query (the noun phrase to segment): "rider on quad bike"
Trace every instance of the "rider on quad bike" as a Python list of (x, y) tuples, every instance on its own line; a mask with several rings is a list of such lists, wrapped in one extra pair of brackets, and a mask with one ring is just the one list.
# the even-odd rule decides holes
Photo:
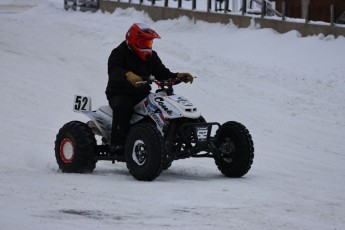
[(118, 111), (113, 115), (111, 136), (110, 151), (114, 154), (122, 154), (125, 140), (129, 130), (129, 124), (133, 111), (133, 107), (149, 95), (151, 88), (149, 84), (140, 84), (140, 82), (147, 80), (149, 76), (153, 76), (158, 80), (167, 80), (171, 78), (175, 78), (186, 83), (193, 83), (193, 78), (191, 74), (187, 73), (172, 73), (162, 62), (155, 51), (152, 50), (153, 39), (161, 37), (155, 31), (144, 24), (140, 23), (134, 23), (129, 29), (125, 36), (125, 40), (117, 47), (112, 51), (108, 60), (108, 74), (109, 78), (106, 90), (106, 94), (109, 104), (113, 111)]
[[(171, 165), (173, 161), (189, 158), (213, 158), (216, 165), (220, 172), (227, 177), (242, 177), (250, 170), (254, 157), (254, 144), (250, 133), (244, 125), (235, 121), (228, 121), (222, 124), (215, 122), (208, 122), (194, 104), (183, 96), (174, 93), (173, 86), (181, 82), (192, 83), (193, 77), (188, 73), (173, 73), (163, 65), (156, 52), (152, 51), (152, 40), (160, 37), (157, 33), (143, 24), (134, 24), (126, 34), (126, 40), (111, 52), (108, 65), (109, 80), (106, 93), (110, 106), (106, 105), (93, 110), (91, 106), (91, 97), (75, 95), (73, 110), (90, 118), (89, 122), (71, 121), (62, 126), (56, 136), (55, 145), (55, 156), (60, 169), (64, 172), (71, 173), (86, 173), (91, 172), (95, 169), (97, 161), (103, 160), (125, 162), (130, 174), (139, 181), (151, 181), (158, 177), (163, 170), (167, 170)], [(156, 84), (158, 88), (154, 92), (150, 92), (152, 84)], [(100, 136), (102, 141), (98, 140), (96, 136)]]

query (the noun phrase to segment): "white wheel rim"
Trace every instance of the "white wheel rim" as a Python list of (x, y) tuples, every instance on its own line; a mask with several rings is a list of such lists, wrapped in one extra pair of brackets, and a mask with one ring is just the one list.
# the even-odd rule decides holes
[(146, 154), (145, 145), (143, 141), (141, 140), (136, 140), (133, 146), (132, 153), (132, 158), (135, 163), (140, 166), (144, 164), (146, 161)]
[(60, 155), (63, 162), (68, 163), (72, 162), (72, 161), (74, 157), (74, 149), (72, 141), (68, 138), (64, 138), (66, 139), (63, 139), (60, 145)]

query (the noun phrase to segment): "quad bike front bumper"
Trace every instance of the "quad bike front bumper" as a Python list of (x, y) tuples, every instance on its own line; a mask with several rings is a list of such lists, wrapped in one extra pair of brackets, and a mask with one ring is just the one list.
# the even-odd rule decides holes
[(217, 139), (216, 135), (213, 135), (213, 130), (216, 125), (217, 129), (222, 125), (216, 122), (211, 122), (209, 123), (186, 123), (181, 125), (179, 129), (180, 139), (173, 141), (175, 146), (178, 146), (172, 151), (170, 151), (170, 157), (174, 159), (174, 160), (178, 159), (182, 159), (192, 157), (210, 157), (214, 158), (215, 154), (216, 155), (222, 154), (218, 147), (216, 143)]

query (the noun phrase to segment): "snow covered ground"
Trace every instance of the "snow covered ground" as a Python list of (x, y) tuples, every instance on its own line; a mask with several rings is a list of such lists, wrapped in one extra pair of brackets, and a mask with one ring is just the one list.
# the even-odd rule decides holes
[[(133, 10), (118, 10), (113, 13), (83, 13), (63, 10), (63, 0), (0, 0), (0, 93), (1, 99), (0, 122), (0, 229), (8, 230), (21, 229), (195, 229), (331, 229), (345, 229), (345, 143), (345, 69), (344, 64), (345, 38), (320, 35), (302, 38), (295, 30), (281, 35), (270, 29), (239, 29), (234, 26), (199, 22), (194, 23), (185, 18), (154, 22), (144, 14)], [(153, 182), (139, 182), (130, 176), (124, 163), (99, 162), (93, 174), (64, 174), (59, 171), (54, 156), (54, 146), (55, 136), (62, 125), (71, 120), (88, 121), (84, 116), (72, 112), (72, 102), (75, 94), (92, 96), (94, 108), (107, 103), (104, 92), (107, 81), (107, 59), (112, 49), (122, 41), (129, 26), (135, 22), (146, 22), (161, 35), (162, 39), (154, 41), (154, 47), (165, 64), (173, 71), (187, 71), (198, 77), (192, 85), (180, 85), (175, 88), (176, 93), (183, 95), (197, 105), (207, 120), (223, 122), (233, 120), (244, 123), (252, 134), (255, 146), (255, 158), (252, 168), (247, 175), (240, 179), (231, 179), (223, 177), (211, 159), (189, 159), (174, 162), (172, 167)]]

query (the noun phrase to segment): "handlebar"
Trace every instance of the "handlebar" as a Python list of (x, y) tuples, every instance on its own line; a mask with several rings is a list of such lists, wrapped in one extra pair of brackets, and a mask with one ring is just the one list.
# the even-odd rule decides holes
[(177, 78), (171, 78), (167, 80), (157, 80), (153, 78), (151, 79), (149, 78), (148, 80), (136, 82), (136, 84), (150, 84), (154, 83), (158, 86), (160, 87), (164, 86), (175, 85), (176, 82), (179, 81)]
[(147, 79), (149, 80), (137, 82), (136, 84), (150, 84), (154, 83), (160, 88), (155, 91), (158, 92), (164, 92), (168, 95), (172, 95), (174, 91), (173, 88), (173, 84), (174, 86), (176, 82), (178, 82), (180, 81), (176, 78), (171, 78), (167, 80), (157, 80), (152, 76)]
[[(150, 84), (154, 83), (158, 86), (161, 87), (163, 86), (167, 86), (171, 85), (172, 86), (176, 84), (176, 82), (178, 83), (182, 80), (180, 80), (177, 78), (170, 78), (166, 80), (158, 80), (153, 77), (155, 76), (151, 76), (147, 78), (149, 79), (148, 80), (142, 81), (137, 82), (136, 84)], [(192, 78), (196, 78), (198, 77), (194, 77)]]
[[(154, 83), (160, 88), (155, 91), (158, 92), (164, 92), (168, 95), (173, 95), (174, 90), (173, 89), (173, 85), (177, 84), (181, 82), (180, 80), (176, 78), (172, 78), (165, 80), (157, 80), (152, 76), (151, 76), (147, 78), (149, 80), (137, 82), (136, 84), (150, 84)], [(196, 78), (195, 76), (194, 78)]]

